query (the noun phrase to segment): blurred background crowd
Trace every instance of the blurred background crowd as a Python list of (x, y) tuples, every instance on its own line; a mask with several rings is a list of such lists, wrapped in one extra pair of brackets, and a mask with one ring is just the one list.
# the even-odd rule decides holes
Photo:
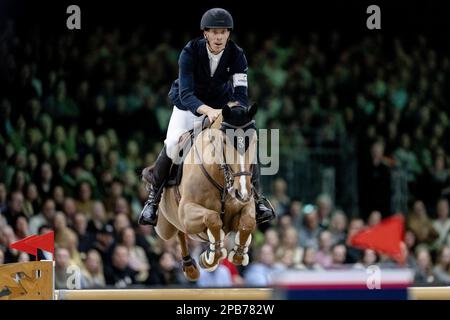
[[(152, 227), (137, 226), (136, 221), (147, 195), (139, 175), (143, 167), (152, 164), (164, 138), (172, 107), (167, 95), (170, 84), (177, 77), (179, 52), (193, 34), (161, 33), (159, 41), (152, 41), (152, 31), (142, 26), (126, 31), (116, 28), (97, 28), (88, 34), (67, 33), (47, 35), (37, 28), (20, 33), (12, 20), (4, 24), (0, 38), (0, 264), (29, 260), (30, 256), (8, 248), (10, 244), (29, 235), (55, 231), (56, 287), (64, 289), (68, 275), (65, 270), (73, 264), (81, 269), (82, 288), (153, 286), (263, 286), (269, 284), (271, 272), (288, 269), (315, 270), (334, 268), (364, 268), (375, 263), (385, 268), (397, 266), (395, 262), (370, 250), (360, 250), (349, 245), (347, 237), (401, 210), (406, 220), (405, 249), (407, 256), (406, 265), (414, 270), (416, 285), (450, 285), (450, 220), (449, 216), (450, 174), (449, 114), (450, 56), (422, 35), (411, 36), (408, 40), (378, 34), (349, 40), (340, 32), (319, 32), (300, 37), (261, 36), (257, 33), (234, 34), (233, 38), (245, 50), (249, 64), (249, 96), (260, 105), (257, 117), (258, 128), (280, 129), (281, 162), (318, 150), (350, 150), (346, 161), (355, 163), (351, 206), (344, 200), (342, 191), (320, 185), (307, 195), (290, 182), (297, 163), (275, 176), (264, 178), (264, 188), (278, 214), (278, 219), (257, 227), (251, 251), (251, 262), (247, 268), (237, 268), (224, 261), (215, 272), (202, 274), (198, 283), (187, 283), (181, 272), (181, 253), (177, 241), (160, 241)], [(191, 241), (193, 257), (203, 251), (204, 244)], [(344, 181), (348, 172), (337, 171), (335, 182)], [(309, 186), (297, 178), (296, 183), (308, 190)]]

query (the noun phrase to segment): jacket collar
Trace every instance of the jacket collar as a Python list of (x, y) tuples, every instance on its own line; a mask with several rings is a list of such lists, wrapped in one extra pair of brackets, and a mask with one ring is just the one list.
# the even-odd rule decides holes
[[(209, 58), (207, 50), (207, 44), (206, 39), (201, 39), (200, 53), (201, 59), (201, 64), (204, 69), (209, 76), (211, 73), (209, 61)], [(217, 75), (217, 74), (221, 73), (225, 67), (227, 61), (230, 53), (230, 40), (229, 40), (224, 50), (221, 58), (218, 65), (213, 77), (211, 78), (214, 79)]]

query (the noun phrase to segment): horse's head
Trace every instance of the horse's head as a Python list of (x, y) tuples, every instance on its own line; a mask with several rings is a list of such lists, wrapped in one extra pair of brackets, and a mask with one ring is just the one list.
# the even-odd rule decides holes
[(241, 202), (247, 202), (251, 200), (252, 196), (251, 173), (252, 175), (252, 164), (256, 162), (256, 149), (257, 137), (254, 116), (257, 110), (256, 103), (248, 108), (236, 103), (231, 103), (222, 109), (222, 121), (220, 130), (225, 133), (225, 163), (222, 167), (226, 178), (228, 191), (231, 195)]

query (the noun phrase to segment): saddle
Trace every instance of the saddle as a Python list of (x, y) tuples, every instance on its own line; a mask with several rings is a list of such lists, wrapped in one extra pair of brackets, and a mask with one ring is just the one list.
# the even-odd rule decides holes
[[(168, 181), (167, 179), (166, 187), (171, 187), (180, 185), (183, 173), (183, 167), (184, 161), (191, 148), (194, 143), (196, 136), (194, 136), (194, 129), (192, 129), (182, 135), (179, 140), (178, 145), (180, 152), (178, 155), (177, 164), (173, 163), (169, 172)], [(202, 131), (209, 127), (210, 127), (209, 118), (205, 117), (202, 124)], [(186, 152), (183, 154), (184, 150)]]
[[(169, 172), (169, 176), (166, 185), (167, 187), (178, 186), (180, 185), (183, 172), (183, 166), (185, 158), (192, 146), (194, 141), (194, 130), (192, 129), (181, 136), (178, 143), (180, 152), (179, 157), (179, 161), (176, 162), (180, 164), (173, 163)], [(187, 153), (183, 154), (183, 152), (185, 149)]]

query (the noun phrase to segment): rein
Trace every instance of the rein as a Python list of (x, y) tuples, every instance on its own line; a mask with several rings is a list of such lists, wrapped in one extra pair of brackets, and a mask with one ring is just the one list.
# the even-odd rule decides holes
[[(204, 166), (201, 160), (201, 158), (195, 143), (194, 143), (193, 147), (195, 151), (195, 155), (200, 164), (200, 168), (205, 177), (210, 181), (212, 185), (218, 189), (221, 195), (221, 209), (220, 216), (222, 221), (225, 213), (225, 199), (227, 194), (232, 187), (234, 178), (241, 176), (252, 176), (252, 172), (246, 171), (234, 172), (230, 166), (226, 162), (225, 152), (225, 148), (223, 148), (223, 155), (224, 163), (220, 163), (220, 170), (222, 170), (224, 174), (224, 185), (223, 187), (213, 179)], [(233, 129), (245, 129), (254, 126), (255, 121), (253, 120), (241, 126), (234, 126), (225, 122), (222, 122), (221, 132), (223, 127), (227, 127)], [(210, 141), (212, 144), (213, 140), (210, 136)], [(212, 122), (209, 126), (209, 130), (211, 128)], [(225, 141), (222, 143), (225, 145)]]

